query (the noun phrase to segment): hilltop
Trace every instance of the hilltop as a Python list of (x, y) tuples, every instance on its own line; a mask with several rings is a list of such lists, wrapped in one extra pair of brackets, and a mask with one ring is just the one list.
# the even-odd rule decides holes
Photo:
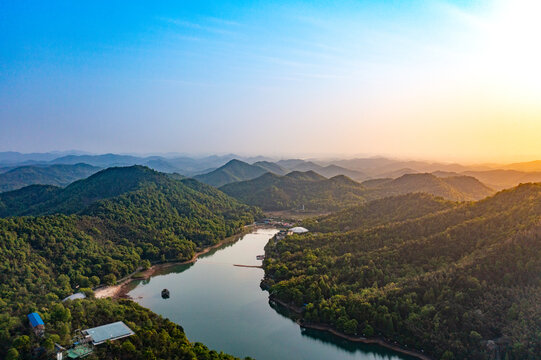
[(438, 177), (432, 174), (425, 173), (421, 174), (405, 174), (396, 179), (379, 180), (379, 181), (372, 180), (361, 183), (371, 190), (371, 198), (379, 198), (383, 197), (417, 192), (421, 192), (457, 201), (478, 200), (486, 197), (494, 193), (494, 190), (485, 185), (475, 178), (470, 176), (460, 176)]
[(356, 204), (365, 200), (363, 196), (365, 190), (363, 186), (351, 180), (346, 182), (335, 179), (328, 179), (312, 171), (304, 172), (295, 171), (283, 176), (268, 173), (252, 180), (225, 185), (219, 189), (245, 203), (258, 206), (266, 210), (300, 209), (304, 206), (307, 211), (320, 210), (334, 210), (346, 206)]
[(449, 200), (460, 201), (480, 199), (494, 193), (494, 191), (472, 177), (462, 176), (439, 178), (430, 174), (408, 174), (396, 179), (378, 179), (359, 183), (343, 175), (339, 175), (328, 179), (312, 171), (304, 172), (296, 171), (283, 176), (267, 174), (252, 180), (228, 184), (219, 189), (247, 204), (258, 206), (266, 210), (285, 210), (298, 209), (303, 207), (308, 211), (332, 211), (359, 204), (371, 200), (397, 195), (420, 192), (442, 197)]
[(234, 182), (253, 179), (267, 172), (267, 170), (259, 166), (249, 164), (239, 160), (234, 159), (217, 169), (205, 174), (193, 176), (195, 179), (201, 182), (217, 187)]

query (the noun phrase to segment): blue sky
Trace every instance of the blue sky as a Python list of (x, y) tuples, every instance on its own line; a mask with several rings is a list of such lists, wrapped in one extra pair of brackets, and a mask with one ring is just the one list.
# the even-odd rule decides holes
[[(76, 149), (95, 152), (168, 152), (268, 154), (391, 154), (411, 156), (465, 157), (474, 150), (480, 159), (492, 153), (491, 143), (482, 148), (472, 143), (482, 135), (489, 114), (476, 101), (475, 109), (455, 116), (485, 120), (475, 126), (469, 139), (458, 141), (437, 135), (445, 132), (458, 135), (463, 124), (448, 116), (450, 108), (468, 108), (463, 98), (452, 98), (463, 91), (484, 92), (493, 73), (489, 72), (472, 84), (470, 75), (485, 71), (486, 59), (479, 61), (479, 46), (487, 43), (482, 24), (490, 24), (497, 10), (489, 1), (339, 1), (159, 1), (91, 1), (3, 1), (0, 6), (0, 150), (37, 151)], [(538, 150), (533, 144), (522, 152), (528, 156)], [(490, 101), (500, 99), (504, 95), (490, 93)], [(538, 115), (537, 108), (527, 115), (527, 121)], [(509, 119), (501, 118), (502, 126), (512, 125)]]

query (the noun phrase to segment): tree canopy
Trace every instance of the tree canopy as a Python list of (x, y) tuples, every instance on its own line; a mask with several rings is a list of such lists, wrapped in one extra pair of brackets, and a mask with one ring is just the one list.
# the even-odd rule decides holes
[(443, 359), (493, 359), (497, 350), (507, 359), (536, 359), (541, 353), (541, 309), (540, 305), (541, 290), (541, 184), (526, 184), (477, 202), (454, 204), (425, 195), (410, 195), (381, 200), (305, 223), (314, 232), (304, 235), (293, 235), (267, 245), (264, 265), (267, 284), (272, 295), (286, 302), (303, 307), (304, 321), (327, 324), (347, 334), (384, 337)]

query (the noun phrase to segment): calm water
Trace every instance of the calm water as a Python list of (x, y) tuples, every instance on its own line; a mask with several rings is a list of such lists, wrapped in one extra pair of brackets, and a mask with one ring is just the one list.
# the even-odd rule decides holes
[[(342, 359), (385, 360), (412, 359), (377, 346), (353, 343), (341, 339), (327, 333), (312, 330), (304, 331), (294, 322), (285, 316), (283, 309), (275, 309), (269, 305), (268, 292), (260, 290), (259, 284), (264, 274), (262, 269), (236, 267), (232, 264), (260, 265), (261, 261), (256, 260), (256, 255), (265, 253), (263, 248), (276, 231), (272, 229), (260, 229), (255, 232), (244, 236), (240, 241), (209, 253), (192, 265), (185, 265), (169, 268), (165, 272), (157, 274), (148, 280), (134, 283), (134, 289), (128, 294), (139, 303), (157, 313), (181, 325), (184, 329), (190, 342), (203, 342), (210, 348), (228, 353), (240, 357), (250, 356), (259, 360), (295, 360)], [(160, 291), (165, 288), (170, 289), (170, 299), (162, 299)]]

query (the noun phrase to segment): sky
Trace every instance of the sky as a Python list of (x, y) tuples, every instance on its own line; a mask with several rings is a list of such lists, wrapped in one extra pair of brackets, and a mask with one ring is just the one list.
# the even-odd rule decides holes
[(221, 153), (322, 156), (387, 155), (398, 157), (460, 161), (508, 161), (541, 159), (541, 49), (539, 45), (541, 2), (536, 0), (450, 1), (203, 1), (44, 1), (6, 0), (0, 2), (0, 151), (38, 152), (74, 149), (92, 152), (144, 153), (173, 152), (200, 154)]

